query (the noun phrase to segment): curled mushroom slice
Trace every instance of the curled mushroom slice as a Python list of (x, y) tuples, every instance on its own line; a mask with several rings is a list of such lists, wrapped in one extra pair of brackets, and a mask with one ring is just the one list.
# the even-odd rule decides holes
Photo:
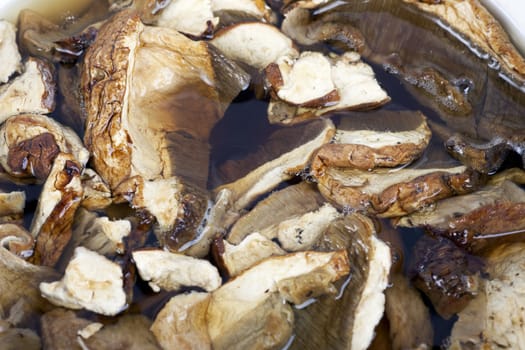
[(233, 204), (231, 211), (238, 212), (250, 204), (259, 196), (270, 191), (284, 181), (291, 179), (304, 169), (316, 149), (322, 145), (329, 142), (335, 130), (332, 122), (328, 120), (323, 120), (304, 124), (295, 128), (288, 128), (280, 129), (273, 133), (263, 146), (259, 148), (258, 152), (238, 161), (230, 161), (222, 166), (224, 178), (236, 181), (218, 187), (215, 191), (218, 192), (225, 189), (231, 191)]
[(81, 168), (76, 159), (70, 154), (60, 153), (56, 158), (50, 173), (43, 187), (33, 219), (30, 230), (32, 235), (36, 239), (35, 252), (31, 259), (34, 263), (43, 265), (54, 266), (61, 256), (64, 249), (70, 240), (72, 233), (72, 226), (75, 213), (80, 204), (83, 192), (80, 177)]
[(0, 245), (19, 257), (25, 259), (32, 255), (33, 251), (34, 244), (34, 240), (30, 233), (28, 232), (22, 227), (18, 225), (14, 224), (6, 223), (8, 224), (0, 224)]
[(73, 130), (60, 124), (48, 116), (33, 114), (24, 114), (11, 117), (4, 122), (0, 128), (0, 137), (5, 141), (0, 147), (0, 163), (7, 173), (14, 177), (21, 178), (35, 178), (40, 181), (44, 181), (50, 173), (53, 163), (60, 152), (71, 154), (81, 167), (85, 165), (89, 157), (89, 153), (84, 147), (80, 139)]
[(236, 24), (222, 29), (216, 33), (211, 43), (220, 50), (228, 57), (234, 60), (245, 64), (258, 70), (262, 70), (282, 56), (296, 57), (299, 54), (291, 39), (284, 35), (279, 29), (272, 25), (260, 22), (249, 22)]
[(192, 240), (207, 208), (208, 196), (206, 185), (208, 176), (209, 148), (208, 139), (212, 128), (221, 117), (231, 100), (247, 85), (248, 76), (205, 41), (193, 41), (173, 29), (144, 26), (137, 15), (126, 10), (115, 15), (102, 27), (96, 40), (86, 53), (81, 83), (87, 114), (85, 144), (92, 153), (94, 168), (112, 190), (119, 201), (130, 202), (135, 209), (146, 211), (157, 219), (160, 242), (164, 242), (171, 237), (181, 245)]
[[(268, 116), (271, 123), (284, 124), (294, 124), (311, 118), (315, 118), (331, 112), (346, 110), (360, 110), (376, 108), (388, 102), (390, 98), (375, 79), (375, 75), (371, 67), (360, 60), (360, 55), (352, 51), (339, 56), (333, 54), (328, 57), (330, 63), (329, 67), (323, 63), (325, 59), (316, 59), (320, 62), (310, 62), (303, 64), (304, 57), (308, 57), (308, 51), (295, 60), (283, 60), (269, 66), (266, 70), (267, 78), (273, 90), (277, 92), (277, 98), (272, 99), (268, 107)], [(330, 74), (316, 75), (317, 64), (321, 71), (326, 70)], [(315, 54), (318, 58), (321, 54)]]
[(24, 212), (26, 197), (25, 192), (17, 191), (12, 191), (14, 192), (4, 193), (0, 192), (0, 224), (7, 223), (18, 223), (22, 224)]
[[(284, 300), (299, 304), (311, 297), (333, 292), (334, 288), (332, 283), (347, 275), (350, 269), (348, 256), (345, 250), (332, 252), (300, 252), (287, 255), (268, 258), (239, 275), (213, 292), (207, 312), (208, 329), (213, 348), (225, 349), (232, 347), (238, 348), (237, 344), (244, 346), (251, 344), (267, 344), (273, 348), (283, 347), (291, 334), (291, 311), (286, 309)], [(271, 325), (274, 320), (282, 327), (288, 323), (287, 330), (283, 337), (283, 332)], [(274, 338), (273, 330), (277, 331)]]
[(44, 61), (39, 59), (30, 57), (24, 64), (24, 68), (22, 73), (7, 84), (0, 86), (0, 121), (3, 122), (10, 116), (25, 113), (33, 113), (46, 114), (52, 112), (55, 107), (55, 100), (56, 88), (52, 66)]
[(296, 312), (296, 336), (292, 344), (291, 349), (315, 348), (324, 349), (347, 349), (362, 350), (367, 349), (374, 337), (376, 326), (382, 318), (385, 308), (385, 296), (384, 292), (388, 284), (388, 277), (391, 266), (391, 254), (388, 245), (376, 237), (374, 225), (370, 219), (360, 214), (352, 214), (333, 222), (316, 248), (320, 250), (346, 249), (350, 260), (350, 279), (344, 282), (342, 289), (337, 297), (329, 295), (320, 297), (313, 303), (307, 307)]
[(424, 2), (413, 0), (404, 0), (404, 2), (412, 4), (421, 10), (431, 14), (439, 18), (441, 26), (445, 25), (440, 21), (443, 21), (452, 28), (453, 31), (467, 37), (471, 44), (482, 50), (500, 62), (502, 71), (507, 75), (518, 81), (523, 85), (525, 81), (525, 61), (518, 51), (512, 43), (505, 31), (497, 21), (483, 5), (479, 1), (475, 0), (461, 1), (457, 0), (430, 2)]
[(192, 292), (187, 294), (180, 294), (171, 298), (163, 307), (156, 316), (151, 329), (157, 340), (163, 349), (211, 349), (211, 344), (208, 333), (206, 318), (206, 313), (211, 295), (210, 293), (196, 292)]
[(487, 258), (487, 268), (488, 278), (482, 284), (477, 296), (458, 314), (459, 318), (453, 327), (451, 336), (448, 342), (450, 349), (481, 348), (511, 348), (520, 347), (525, 336), (521, 323), (524, 307), (521, 294), (525, 284), (524, 275), (522, 270), (525, 244), (518, 243), (510, 245), (502, 245), (492, 252)]
[(56, 305), (72, 309), (86, 309), (100, 314), (112, 316), (121, 312), (127, 307), (126, 300), (126, 296), (123, 289), (123, 274), (119, 265), (111, 261), (99, 254), (91, 251), (83, 247), (76, 247), (74, 255), (67, 265), (64, 275), (61, 280), (48, 283), (41, 283), (39, 287), (43, 297), (47, 299), (52, 303)]
[(0, 84), (6, 83), (13, 74), (20, 71), (22, 67), (21, 62), (21, 58), (16, 41), (16, 29), (14, 25), (9, 22), (4, 20), (0, 20), (0, 59), (3, 63), (0, 69)]
[(91, 211), (104, 209), (112, 203), (112, 196), (110, 188), (94, 170), (87, 168), (85, 168), (81, 176), (82, 185), (84, 189), (84, 194), (82, 199), (81, 206)]
[(378, 167), (393, 167), (409, 163), (420, 157), (428, 145), (431, 137), (431, 132), (427, 124), (425, 116), (421, 112), (399, 111), (380, 111), (372, 114), (354, 114), (342, 118), (338, 126), (333, 143), (322, 146), (316, 153), (311, 166), (311, 171), (314, 176), (323, 173), (326, 167), (339, 167), (369, 170)]
[(183, 287), (199, 287), (207, 291), (212, 291), (218, 288), (222, 282), (221, 278), (216, 267), (206, 260), (198, 259), (192, 257), (160, 250), (140, 250), (132, 253), (135, 262), (140, 276), (143, 280), (148, 281), (149, 285), (156, 293), (163, 289), (169, 291), (176, 291)]

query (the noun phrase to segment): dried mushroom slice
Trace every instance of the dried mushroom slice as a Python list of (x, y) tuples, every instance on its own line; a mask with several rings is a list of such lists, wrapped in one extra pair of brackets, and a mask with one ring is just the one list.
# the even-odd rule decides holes
[(123, 287), (123, 273), (120, 266), (97, 253), (89, 250), (83, 247), (76, 247), (74, 255), (68, 264), (61, 280), (48, 283), (41, 283), (39, 287), (43, 297), (47, 299), (53, 304), (76, 310), (83, 308), (104, 315), (113, 316), (121, 312), (127, 307), (126, 296)]
[(314, 176), (322, 176), (327, 167), (351, 168), (369, 170), (379, 167), (393, 167), (410, 163), (420, 157), (428, 145), (432, 134), (426, 121), (426, 117), (420, 112), (401, 111), (379, 111), (372, 114), (354, 114), (342, 118), (339, 124), (333, 142), (321, 147), (315, 155), (311, 165), (311, 171)]
[(16, 41), (16, 29), (14, 25), (5, 20), (0, 20), (0, 60), (2, 64), (0, 68), (0, 84), (8, 82), (9, 78), (15, 73), (20, 71), (22, 67), (21, 62), (21, 58)]
[(406, 168), (393, 170), (384, 168), (378, 168), (371, 172), (353, 169), (335, 168), (327, 168), (321, 176), (317, 178), (319, 191), (327, 198), (340, 206), (349, 210), (359, 210), (374, 213), (381, 217), (393, 217), (405, 215), (422, 209), (442, 199), (456, 195), (472, 192), (481, 185), (482, 180), (477, 172), (462, 166), (443, 168)]
[(0, 122), (4, 122), (8, 117), (19, 114), (25, 113), (46, 114), (52, 112), (55, 108), (55, 103), (56, 85), (52, 66), (44, 61), (39, 59), (30, 57), (24, 64), (24, 68), (22, 73), (7, 84), (0, 86)]
[(69, 153), (82, 169), (89, 159), (89, 153), (84, 147), (80, 139), (73, 130), (60, 124), (47, 116), (35, 114), (23, 114), (8, 118), (0, 128), (0, 136), (5, 142), (0, 145), (0, 163), (5, 171), (11, 176), (19, 178), (33, 178), (43, 182), (48, 176), (59, 153)]
[(525, 336), (521, 321), (524, 316), (524, 308), (522, 294), (525, 283), (523, 271), (523, 255), (525, 244), (520, 243), (509, 245), (502, 245), (491, 253), (487, 258), (487, 272), (489, 277), (482, 284), (476, 297), (458, 314), (459, 318), (453, 326), (452, 333), (448, 343), (450, 349), (481, 348), (521, 348)]
[(362, 350), (367, 349), (374, 337), (376, 327), (385, 312), (385, 290), (388, 284), (388, 277), (392, 262), (390, 250), (387, 244), (376, 237), (374, 224), (369, 218), (358, 214), (352, 214), (333, 222), (315, 249), (323, 251), (330, 251), (336, 249), (346, 249), (350, 262), (350, 278), (344, 282), (343, 286), (338, 296), (321, 296), (318, 300), (307, 307), (296, 312), (296, 325), (295, 332), (296, 336), (290, 349), (316, 348), (321, 349), (347, 349)]
[(202, 259), (198, 259), (185, 255), (172, 253), (167, 251), (153, 250), (138, 250), (133, 252), (132, 255), (138, 270), (139, 274), (143, 280), (147, 281), (149, 285), (155, 292), (159, 292), (161, 289), (169, 291), (175, 291), (185, 287), (198, 287), (208, 291), (212, 291), (218, 288), (222, 284), (222, 280), (216, 267), (212, 265), (209, 261)]
[(259, 196), (272, 190), (282, 182), (291, 179), (306, 167), (313, 153), (321, 146), (329, 142), (333, 135), (335, 130), (332, 122), (328, 120), (323, 120), (304, 124), (295, 128), (286, 128), (280, 129), (273, 133), (263, 146), (259, 147), (258, 151), (241, 160), (228, 162), (222, 165), (223, 177), (234, 181), (218, 187), (215, 191), (227, 190), (231, 192), (233, 204), (231, 210), (236, 213), (245, 208)]
[(75, 214), (83, 194), (83, 190), (80, 178), (81, 167), (73, 156), (69, 154), (60, 153), (56, 158), (50, 173), (43, 187), (33, 219), (30, 230), (32, 235), (36, 241), (34, 256), (30, 257), (32, 262), (42, 265), (54, 266), (60, 258), (64, 249), (69, 242), (72, 234), (72, 227)]
[[(332, 283), (347, 275), (350, 270), (346, 250), (330, 252), (302, 252), (281, 256), (268, 258), (239, 275), (213, 292), (207, 312), (208, 328), (209, 334), (213, 348), (221, 349), (234, 348), (242, 348), (255, 343), (262, 347), (265, 342), (269, 348), (278, 348), (284, 346), (292, 332), (291, 325), (293, 321), (293, 314), (284, 300), (299, 304), (311, 297), (333, 292), (334, 288)], [(273, 327), (272, 322), (276, 322), (278, 327)]]
[[(375, 79), (375, 75), (371, 67), (360, 60), (360, 55), (352, 51), (339, 56), (333, 54), (326, 58), (330, 61), (330, 74), (321, 76), (314, 75), (315, 70), (304, 75), (305, 68), (309, 70), (314, 69), (312, 64), (301, 64), (301, 58), (310, 55), (306, 52), (296, 60), (283, 60), (275, 65), (271, 65), (266, 71), (267, 77), (272, 89), (277, 92), (277, 97), (272, 99), (268, 107), (268, 117), (270, 122), (274, 124), (293, 124), (312, 118), (316, 118), (331, 112), (347, 110), (365, 110), (379, 107), (390, 101), (390, 98)], [(284, 86), (286, 93), (283, 97), (278, 94)], [(319, 93), (315, 94), (318, 86), (322, 88), (323, 96)], [(322, 86), (316, 81), (323, 80)], [(295, 79), (291, 82), (287, 82), (287, 79)], [(319, 61), (315, 64), (323, 66)], [(297, 64), (304, 66), (295, 68)], [(314, 55), (319, 58), (319, 53)], [(327, 91), (333, 86), (333, 90)]]
[(9, 328), (7, 329), (2, 329), (0, 332), (0, 348), (7, 350), (25, 349), (30, 350), (37, 350), (42, 349), (42, 346), (40, 338), (36, 332), (30, 329)]
[(431, 14), (450, 25), (455, 32), (467, 37), (472, 44), (500, 62), (502, 71), (513, 79), (517, 80), (522, 86), (525, 82), (525, 61), (518, 51), (512, 43), (505, 31), (485, 7), (477, 0), (452, 0), (432, 2), (425, 2), (413, 0), (404, 0), (404, 2), (415, 5), (418, 9)]
[(84, 194), (82, 199), (81, 206), (92, 211), (104, 209), (112, 203), (112, 194), (110, 188), (94, 170), (87, 168), (85, 168), (81, 176), (82, 185), (84, 189)]
[(6, 193), (0, 192), (0, 224), (7, 223), (22, 223), (24, 214), (25, 205), (26, 197), (25, 192), (19, 191), (14, 191)]
[(433, 210), (419, 212), (397, 219), (395, 225), (409, 227), (423, 227), (434, 234), (445, 236), (459, 246), (478, 254), (488, 249), (504, 242), (523, 241), (522, 234), (525, 230), (525, 191), (517, 185), (508, 180), (498, 185), (489, 185), (473, 193), (446, 199), (438, 202)]
[(23, 259), (26, 259), (33, 254), (34, 239), (30, 233), (24, 229), (21, 225), (10, 223), (2, 223), (0, 226), (0, 246), (5, 249)]
[[(172, 239), (181, 245), (195, 238), (195, 229), (199, 224), (206, 210), (208, 197), (206, 187), (208, 175), (209, 147), (208, 140), (211, 129), (222, 116), (229, 103), (247, 84), (248, 78), (244, 72), (204, 41), (193, 41), (173, 29), (144, 26), (136, 14), (125, 10), (117, 14), (101, 28), (96, 40), (86, 53), (81, 82), (87, 113), (85, 144), (92, 153), (94, 168), (115, 193), (118, 200), (130, 202), (136, 209), (145, 210), (157, 218), (162, 243)], [(159, 200), (158, 194), (163, 194), (166, 201)]]
[(194, 349), (211, 350), (211, 342), (208, 333), (206, 318), (206, 313), (211, 295), (210, 293), (198, 292), (192, 292), (185, 294), (180, 294), (173, 297), (166, 303), (157, 315), (150, 329), (163, 349)]
[(258, 70), (263, 70), (271, 63), (275, 62), (279, 58), (284, 56), (295, 57), (299, 54), (293, 43), (293, 41), (283, 34), (279, 29), (272, 25), (260, 22), (248, 22), (231, 25), (217, 32), (210, 43), (216, 47), (228, 57), (234, 60), (245, 64)]
[(249, 19), (270, 22), (272, 21), (273, 15), (270, 9), (266, 5), (265, 0), (213, 0), (211, 4), (213, 13), (220, 18), (221, 24), (227, 23), (231, 24), (237, 22), (246, 21)]

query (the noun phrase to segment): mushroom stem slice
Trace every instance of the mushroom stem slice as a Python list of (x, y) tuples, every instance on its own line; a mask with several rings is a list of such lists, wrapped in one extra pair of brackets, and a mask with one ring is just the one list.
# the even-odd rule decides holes
[(2, 63), (0, 70), (0, 84), (6, 83), (13, 74), (21, 70), (21, 58), (16, 41), (16, 29), (13, 24), (5, 20), (0, 20), (0, 59)]

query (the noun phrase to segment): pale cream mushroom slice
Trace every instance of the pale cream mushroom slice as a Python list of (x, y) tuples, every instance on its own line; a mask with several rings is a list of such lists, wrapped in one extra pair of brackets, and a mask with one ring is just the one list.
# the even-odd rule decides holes
[(237, 213), (245, 208), (262, 194), (269, 192), (283, 182), (291, 179), (304, 170), (313, 154), (320, 146), (329, 142), (335, 131), (333, 123), (329, 120), (323, 120), (304, 124), (295, 128), (285, 128), (275, 131), (264, 144), (259, 147), (258, 151), (241, 160), (227, 162), (221, 165), (225, 180), (234, 180), (215, 189), (216, 193), (222, 190), (232, 191), (232, 206), (231, 211)]
[(316, 153), (311, 165), (311, 171), (313, 175), (322, 174), (327, 167), (355, 168), (356, 169), (369, 170), (379, 167), (395, 167), (413, 162), (421, 156), (429, 144), (432, 134), (425, 117), (422, 113), (409, 111), (380, 111), (372, 113), (353, 113), (347, 116), (342, 116), (332, 143), (322, 146)]
[(81, 205), (84, 208), (92, 211), (105, 209), (113, 202), (110, 188), (94, 170), (89, 168), (85, 168), (81, 176), (82, 185), (84, 189), (84, 193)]
[(296, 57), (299, 53), (295, 47), (293, 41), (286, 36), (275, 26), (261, 22), (249, 22), (245, 23), (238, 23), (222, 29), (216, 33), (214, 37), (210, 42), (229, 58), (242, 63), (257, 70), (262, 70), (282, 56)]
[(523, 272), (525, 243), (518, 243), (510, 245), (502, 245), (487, 256), (487, 279), (482, 283), (479, 291), (473, 300), (458, 314), (459, 318), (454, 325), (448, 344), (448, 349), (483, 348), (491, 349), (495, 348), (523, 349), (525, 334), (521, 321), (525, 316), (522, 294), (525, 287), (525, 281)]
[[(354, 52), (348, 52), (339, 56), (332, 54), (316, 63), (304, 64), (304, 67), (296, 67), (297, 63), (302, 66), (301, 58), (311, 54), (304, 51), (298, 59), (282, 60), (267, 67), (266, 72), (268, 80), (272, 89), (277, 92), (277, 97), (272, 99), (268, 107), (268, 117), (271, 124), (294, 124), (310, 119), (319, 117), (328, 113), (347, 110), (363, 110), (377, 108), (389, 102), (390, 98), (385, 90), (380, 85), (371, 66), (361, 61), (360, 55)], [(311, 71), (307, 74), (297, 74), (309, 65), (309, 70), (315, 69), (315, 65), (319, 65), (319, 70), (326, 65), (324, 60), (329, 60), (331, 66), (325, 68), (331, 74), (323, 74), (323, 78)], [(283, 87), (286, 88), (284, 98), (279, 93)], [(286, 83), (288, 78), (295, 81)], [(319, 85), (318, 80), (324, 81)], [(319, 53), (314, 55), (319, 57)], [(318, 92), (316, 96), (313, 92)]]
[(211, 346), (206, 319), (207, 310), (211, 296), (211, 293), (199, 292), (191, 292), (186, 294), (180, 294), (173, 297), (167, 302), (155, 317), (150, 329), (163, 349), (175, 349), (188, 350), (195, 349), (210, 350)]
[(176, 291), (184, 287), (199, 287), (207, 291), (212, 291), (218, 288), (222, 284), (222, 280), (218, 272), (217, 268), (208, 261), (203, 259), (199, 259), (184, 255), (156, 249), (135, 250), (132, 255), (138, 270), (140, 277), (149, 284), (153, 291), (158, 292), (162, 289), (168, 291)]
[(4, 142), (0, 146), (0, 163), (4, 170), (10, 175), (17, 178), (33, 178), (39, 181), (44, 181), (49, 174), (55, 160), (59, 153), (69, 153), (83, 169), (88, 160), (90, 154), (83, 145), (81, 139), (69, 128), (44, 115), (32, 114), (23, 114), (8, 118), (0, 127), (0, 136)]
[(80, 178), (81, 170), (81, 166), (71, 154), (59, 153), (55, 159), (49, 175), (46, 180), (42, 189), (31, 225), (30, 230), (32, 235), (36, 241), (34, 254), (31, 258), (31, 261), (37, 264), (53, 266), (57, 263), (61, 256), (63, 251), (69, 242), (72, 234), (72, 227), (75, 214), (83, 194), (83, 190)]
[(68, 264), (61, 280), (47, 283), (41, 283), (39, 287), (43, 297), (47, 299), (52, 303), (56, 305), (72, 309), (84, 309), (92, 311), (99, 314), (113, 316), (123, 311), (127, 306), (126, 295), (123, 288), (123, 273), (121, 267), (98, 253), (89, 250), (83, 247), (76, 247), (74, 255)]
[(92, 156), (94, 169), (110, 187), (118, 201), (131, 203), (132, 208), (150, 213), (157, 219), (159, 238), (162, 244), (174, 249), (195, 238), (196, 229), (204, 216), (208, 203), (207, 183), (210, 151), (209, 140), (210, 132), (231, 101), (248, 83), (248, 76), (232, 62), (228, 60), (205, 41), (194, 41), (173, 29), (145, 26), (133, 11), (124, 10), (113, 16), (100, 30), (95, 41), (86, 52), (81, 86), (86, 106), (86, 130), (84, 141)]
[(269, 7), (267, 6), (265, 1), (261, 0), (212, 0), (211, 3), (213, 13), (220, 18), (220, 24), (231, 24), (237, 22), (252, 20), (258, 20), (264, 22), (273, 22), (274, 15)]
[(30, 57), (25, 61), (23, 72), (8, 83), (0, 86), (0, 122), (4, 121), (11, 116), (24, 113), (31, 113), (46, 114), (52, 112), (55, 108), (55, 103), (56, 85), (52, 66), (44, 61), (39, 59)]
[(0, 20), (0, 58), (2, 65), (0, 68), (0, 84), (6, 83), (13, 74), (20, 71), (22, 67), (21, 58), (16, 41), (16, 27), (11, 23), (5, 20)]
[(0, 226), (0, 246), (4, 248), (23, 259), (26, 259), (32, 255), (35, 241), (32, 235), (27, 231), (21, 225), (12, 223), (2, 223)]
[(337, 296), (330, 295), (322, 296), (306, 307), (295, 312), (296, 317), (295, 338), (290, 348), (295, 349), (311, 348), (326, 349), (345, 349), (362, 350), (367, 349), (374, 337), (376, 326), (383, 316), (385, 309), (385, 291), (389, 282), (389, 274), (392, 262), (390, 249), (386, 243), (376, 237), (374, 224), (371, 219), (359, 214), (352, 214), (333, 222), (323, 238), (316, 247), (317, 250), (328, 251), (335, 249), (346, 249), (350, 263), (350, 278), (343, 283)]
[(7, 223), (17, 223), (22, 224), (23, 222), (24, 211), (26, 202), (26, 196), (25, 192), (21, 191), (14, 191), (10, 192), (0, 192), (0, 224)]
[[(232, 347), (241, 348), (255, 344), (261, 346), (266, 343), (268, 347), (277, 348), (284, 346), (293, 330), (271, 334), (271, 330), (278, 330), (272, 326), (273, 319), (280, 324), (290, 323), (292, 319), (286, 322), (286, 318), (291, 318), (289, 309), (282, 309), (286, 305), (285, 300), (299, 305), (311, 297), (334, 292), (333, 283), (347, 275), (350, 271), (349, 258), (345, 250), (330, 252), (319, 252), (309, 251), (268, 258), (247, 270), (228, 282), (212, 293), (207, 315), (209, 334), (213, 348), (224, 349)], [(276, 312), (283, 316), (271, 315)]]
[(500, 63), (503, 73), (520, 82), (522, 86), (525, 82), (525, 60), (513, 44), (502, 26), (478, 0), (470, 0), (464, 1), (460, 0), (434, 1), (434, 2), (410, 0), (402, 0), (405, 2), (414, 5), (419, 9), (427, 13), (437, 17), (441, 24), (450, 26), (452, 31), (466, 37), (477, 50), (481, 49)]

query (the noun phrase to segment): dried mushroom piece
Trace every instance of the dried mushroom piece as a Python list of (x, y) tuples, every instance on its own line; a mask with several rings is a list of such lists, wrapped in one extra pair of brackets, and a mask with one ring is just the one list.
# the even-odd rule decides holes
[[(365, 110), (379, 107), (390, 101), (390, 97), (380, 86), (371, 67), (360, 60), (359, 54), (352, 52), (348, 52), (339, 56), (333, 54), (320, 60), (321, 54), (310, 54), (306, 52), (296, 59), (284, 59), (270, 66), (266, 70), (267, 79), (277, 96), (271, 100), (268, 109), (268, 116), (270, 123), (279, 124), (293, 124), (309, 119), (319, 117), (331, 112), (347, 110)], [(316, 69), (324, 69), (330, 74), (316, 75)], [(312, 62), (304, 63), (305, 57), (313, 57), (318, 57)], [(330, 61), (329, 67), (322, 63), (325, 59)], [(322, 85), (318, 82), (322, 80)]]
[(208, 330), (213, 348), (220, 349), (261, 347), (282, 348), (292, 334), (293, 314), (284, 300), (297, 304), (301, 304), (309, 298), (328, 293), (334, 293), (333, 283), (348, 274), (350, 270), (347, 252), (343, 250), (331, 252), (315, 252), (311, 251), (294, 253), (288, 255), (268, 258), (239, 275), (213, 292), (207, 312)]
[(150, 329), (163, 349), (173, 349), (190, 350), (194, 349), (211, 350), (211, 344), (208, 332), (206, 320), (206, 313), (211, 295), (210, 293), (198, 292), (192, 292), (185, 294), (180, 294), (173, 297), (166, 303), (157, 315)]
[(89, 250), (83, 247), (76, 247), (74, 255), (67, 265), (64, 275), (61, 280), (55, 282), (45, 283), (41, 283), (39, 287), (43, 297), (47, 299), (53, 304), (76, 310), (83, 308), (104, 315), (113, 316), (121, 312), (127, 307), (126, 298), (123, 288), (123, 273), (120, 266), (97, 253)]
[(132, 255), (138, 270), (139, 274), (143, 280), (147, 281), (153, 291), (158, 292), (162, 289), (169, 291), (175, 291), (185, 287), (198, 287), (208, 291), (212, 291), (218, 288), (222, 284), (222, 280), (216, 267), (206, 260), (193, 258), (185, 255), (172, 253), (167, 251), (153, 249), (149, 250), (138, 250), (133, 252)]
[(508, 180), (498, 185), (489, 185), (471, 194), (445, 199), (438, 202), (433, 210), (418, 212), (396, 220), (396, 225), (408, 227), (423, 227), (435, 235), (445, 236), (457, 245), (477, 254), (504, 242), (523, 241), (522, 234), (525, 230), (525, 191), (517, 185)]
[(43, 187), (33, 219), (30, 230), (36, 242), (34, 255), (31, 257), (31, 261), (37, 264), (50, 266), (54, 266), (60, 258), (64, 249), (69, 242), (72, 234), (72, 227), (75, 214), (82, 198), (83, 190), (80, 178), (81, 166), (71, 154), (59, 153), (54, 162), (49, 175)]
[(21, 58), (16, 41), (16, 29), (14, 25), (5, 20), (0, 20), (0, 60), (2, 64), (0, 68), (0, 84), (6, 83), (13, 74), (20, 71), (22, 67), (21, 62)]
[(313, 153), (321, 146), (329, 142), (335, 131), (333, 123), (329, 120), (323, 120), (304, 124), (295, 128), (285, 128), (275, 131), (265, 143), (254, 153), (243, 159), (235, 161), (229, 161), (222, 165), (220, 169), (226, 181), (233, 181), (215, 189), (216, 194), (223, 189), (232, 192), (232, 212), (237, 213), (245, 208), (259, 196), (272, 190), (284, 181), (291, 179), (303, 170), (307, 165)]
[(330, 295), (322, 296), (306, 308), (296, 312), (296, 325), (295, 332), (296, 336), (290, 349), (316, 348), (323, 349), (345, 349), (362, 350), (367, 349), (374, 337), (376, 327), (385, 312), (385, 290), (388, 284), (388, 277), (392, 262), (390, 250), (387, 244), (376, 237), (374, 224), (371, 219), (359, 214), (352, 214), (333, 222), (315, 249), (322, 251), (340, 249), (346, 249), (350, 262), (350, 279), (344, 282), (343, 286), (337, 297)]
[(54, 162), (59, 153), (69, 153), (76, 162), (83, 168), (89, 157), (89, 153), (84, 147), (80, 139), (73, 130), (60, 124), (53, 119), (43, 115), (33, 114), (23, 114), (8, 118), (0, 128), (0, 137), (5, 141), (0, 146), (0, 163), (4, 170), (10, 175), (17, 178), (34, 178), (38, 181), (44, 181), (51, 171)]
[(87, 112), (85, 144), (92, 153), (94, 168), (110, 187), (119, 201), (130, 202), (135, 209), (147, 211), (157, 219), (160, 241), (169, 245), (172, 239), (179, 246), (195, 238), (195, 230), (202, 220), (208, 204), (206, 185), (208, 174), (209, 150), (208, 140), (211, 129), (222, 116), (229, 103), (247, 85), (248, 76), (204, 41), (193, 41), (173, 29), (144, 26), (137, 15), (127, 9), (115, 15), (101, 28), (96, 40), (86, 53), (81, 82)]
[(321, 176), (327, 167), (336, 167), (369, 170), (379, 167), (393, 167), (410, 163), (421, 156), (429, 144), (432, 134), (424, 115), (420, 112), (400, 111), (379, 111), (372, 114), (354, 114), (342, 118), (339, 124), (333, 142), (323, 146), (317, 151), (311, 165), (311, 173), (315, 176)]
[(30, 329), (10, 328), (6, 329), (0, 329), (0, 348), (4, 350), (15, 350), (19, 349), (30, 350), (37, 350), (42, 349), (40, 338), (36, 332)]
[(510, 245), (502, 245), (489, 254), (487, 258), (487, 270), (488, 278), (482, 283), (476, 296), (459, 315), (459, 319), (454, 325), (451, 336), (448, 341), (449, 349), (482, 348), (522, 348), (525, 336), (521, 320), (524, 318), (524, 310), (522, 294), (525, 283), (523, 271), (523, 253), (525, 246), (522, 242)]
[(273, 13), (266, 4), (264, 0), (213, 0), (211, 3), (213, 14), (220, 18), (220, 24), (229, 24), (247, 21), (248, 20), (258, 20), (264, 22), (273, 22)]
[(25, 113), (46, 114), (52, 112), (55, 108), (56, 82), (55, 84), (53, 67), (44, 61), (36, 58), (30, 57), (25, 61), (23, 72), (7, 84), (0, 86), (0, 122), (4, 122), (8, 117), (19, 114)]
[(259, 70), (263, 70), (271, 63), (275, 62), (279, 58), (284, 56), (295, 57), (299, 54), (292, 40), (282, 33), (279, 29), (272, 25), (260, 22), (248, 22), (231, 25), (218, 31), (210, 42), (229, 58)]
[(112, 202), (112, 194), (110, 188), (94, 170), (87, 168), (85, 168), (81, 176), (82, 185), (84, 189), (84, 194), (82, 199), (81, 206), (92, 211), (104, 209), (108, 207)]
[(22, 224), (24, 213), (26, 198), (25, 192), (19, 191), (14, 191), (6, 193), (0, 192), (0, 224), (7, 223), (18, 223)]
[(2, 223), (0, 226), (0, 246), (5, 249), (23, 259), (26, 259), (33, 254), (34, 240), (33, 236), (21, 226), (17, 224), (9, 223)]
[(477, 0), (451, 0), (434, 2), (430, 3), (413, 0), (404, 0), (404, 2), (412, 4), (421, 10), (434, 15), (451, 26), (453, 30), (461, 35), (466, 36), (471, 43), (495, 59), (500, 63), (502, 71), (512, 79), (516, 79), (522, 86), (525, 82), (525, 60), (512, 43), (504, 29), (501, 26), (485, 7)]

